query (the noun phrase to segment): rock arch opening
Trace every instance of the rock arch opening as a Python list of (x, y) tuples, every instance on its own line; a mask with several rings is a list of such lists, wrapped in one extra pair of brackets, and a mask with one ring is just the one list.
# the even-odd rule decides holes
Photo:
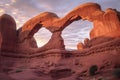
[(37, 31), (34, 35), (34, 37), (37, 43), (37, 46), (40, 47), (44, 46), (47, 42), (48, 44), (49, 39), (50, 40), (52, 33), (48, 30), (45, 28), (43, 27)]
[[(25, 36), (23, 36), (21, 40), (24, 40), (26, 38), (33, 39), (34, 39), (35, 42), (33, 43), (37, 43), (36, 44), (38, 48), (44, 46), (46, 44), (47, 44), (51, 37), (52, 33), (47, 29), (43, 26), (41, 26), (43, 25), (38, 23), (36, 24), (32, 27), (31, 27), (29, 31), (29, 27), (26, 31)], [(33, 42), (29, 43), (30, 44)], [(25, 27), (24, 29), (26, 29)], [(24, 35), (23, 33), (22, 35)], [(33, 38), (33, 37), (34, 37), (35, 38)]]
[(92, 22), (91, 22), (87, 20), (78, 20), (80, 21), (76, 21), (71, 24), (63, 30), (62, 34), (63, 40), (64, 38), (65, 48), (68, 49), (77, 49), (77, 45), (79, 42), (83, 42), (85, 38), (89, 38), (90, 37), (89, 34), (93, 26)]

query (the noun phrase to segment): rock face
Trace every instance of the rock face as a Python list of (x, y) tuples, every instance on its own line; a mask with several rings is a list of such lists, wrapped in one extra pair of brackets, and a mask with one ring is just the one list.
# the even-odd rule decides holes
[[(17, 31), (16, 28), (16, 23), (14, 19), (9, 15), (7, 14), (3, 14), (5, 15), (1, 15), (0, 18), (0, 35), (1, 33), (0, 38), (0, 48), (2, 51), (9, 52), (18, 52), (18, 53), (22, 51), (23, 48), (24, 50), (24, 46), (27, 50), (27, 48), (37, 48), (37, 44), (34, 38), (33, 37), (29, 38), (25, 41), (22, 43), (19, 42), (17, 34), (18, 36), (20, 29)], [(21, 48), (22, 46), (22, 49)]]
[(104, 43), (108, 42), (114, 39), (113, 37), (97, 37), (89, 40), (87, 37), (84, 41), (84, 43), (81, 42), (77, 44), (77, 49), (80, 50), (81, 50), (93, 47), (101, 44)]
[[(56, 79), (61, 80), (92, 80), (93, 78), (97, 80), (104, 79), (114, 80), (118, 80), (120, 79), (119, 75), (120, 71), (120, 53), (119, 55), (120, 49), (120, 38), (116, 39), (116, 38), (99, 45), (97, 45), (87, 49), (83, 49), (82, 51), (63, 51), (61, 50), (54, 52), (55, 50), (51, 51), (53, 52), (48, 51), (48, 53), (39, 54), (39, 56), (35, 56), (31, 58), (15, 58), (2, 56), (4, 57), (2, 58), (4, 62), (3, 64), (4, 68), (5, 66), (4, 71), (6, 71), (9, 76), (16, 80), (22, 80), (20, 79), (27, 80), (33, 79), (40, 80), (52, 80)], [(8, 63), (9, 61), (9, 65)]]
[(2, 46), (2, 50), (8, 51), (12, 51), (16, 46), (17, 42), (17, 37), (16, 24), (13, 18), (10, 16), (6, 14), (5, 14), (1, 16), (0, 17), (0, 25), (1, 33), (0, 31), (1, 35), (2, 43), (0, 45)]
[(91, 35), (91, 38), (99, 37), (100, 36), (115, 37), (119, 37), (120, 35), (119, 36), (120, 32), (119, 34), (120, 27), (120, 23), (117, 11), (116, 11), (113, 9), (110, 8), (108, 9), (104, 12), (101, 11), (101, 14), (99, 14), (97, 19), (93, 19), (93, 21), (92, 21), (94, 25), (94, 27), (91, 32), (90, 37)]
[[(0, 50), (1, 52), (2, 40), (2, 35), (0, 30)], [(1, 27), (0, 29), (1, 31)]]
[(6, 75), (8, 74), (0, 73), (0, 79), (3, 80), (15, 80), (10, 77), (11, 76)]
[(59, 27), (57, 26), (60, 26), (61, 22), (60, 24), (60, 20), (58, 24), (59, 25), (57, 25), (53, 27), (50, 26), (54, 26), (51, 24), (55, 23), (56, 20), (59, 20), (58, 16), (56, 14), (49, 12), (45, 12), (31, 19), (27, 22), (25, 23), (21, 29), (20, 33), (19, 34), (19, 41), (23, 41), (23, 43), (25, 38), (33, 37), (36, 32), (43, 26), (45, 26), (45, 28), (49, 30), (52, 34), (51, 38), (47, 44), (46, 44), (42, 47), (37, 50), (39, 51), (43, 51), (51, 49), (57, 49), (55, 48), (60, 49), (65, 49), (63, 38), (61, 36), (61, 31), (59, 31)]
[[(1, 51), (2, 41), (1, 30), (1, 26), (0, 28), (0, 65), (1, 65), (1, 62), (2, 61), (1, 58)], [(0, 73), (2, 70), (2, 66), (1, 66), (0, 67)]]
[[(34, 48), (38, 48), (37, 43), (34, 37), (32, 35), (31, 37), (28, 37), (24, 39), (23, 41), (20, 42), (18, 37), (18, 43), (17, 42), (18, 46), (17, 45), (18, 49), (17, 49), (17, 52), (28, 53), (31, 52), (31, 50), (34, 50)], [(17, 34), (19, 34), (21, 31), (22, 28), (21, 28), (17, 30)], [(27, 32), (25, 34), (27, 34)], [(33, 34), (31, 33), (31, 34)], [(34, 52), (32, 51), (32, 52)]]

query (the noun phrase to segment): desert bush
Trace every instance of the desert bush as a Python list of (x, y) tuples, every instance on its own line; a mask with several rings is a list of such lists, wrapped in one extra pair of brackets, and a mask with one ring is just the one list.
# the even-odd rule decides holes
[(89, 75), (91, 76), (95, 75), (97, 70), (98, 70), (98, 67), (96, 65), (92, 65), (89, 69)]

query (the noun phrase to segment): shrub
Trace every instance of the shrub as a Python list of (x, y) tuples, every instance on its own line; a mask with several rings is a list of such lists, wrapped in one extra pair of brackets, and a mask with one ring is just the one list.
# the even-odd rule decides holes
[(91, 76), (95, 75), (97, 70), (98, 70), (98, 67), (95, 65), (94, 65), (90, 67), (89, 72), (90, 77)]
[(113, 74), (116, 78), (120, 78), (120, 69), (115, 69), (113, 73)]

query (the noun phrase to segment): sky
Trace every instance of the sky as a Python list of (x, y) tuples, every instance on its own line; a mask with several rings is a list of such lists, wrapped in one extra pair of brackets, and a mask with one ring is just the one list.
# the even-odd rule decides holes
[[(43, 12), (49, 11), (50, 12), (56, 13), (59, 17), (63, 17), (69, 12), (73, 9), (81, 4), (88, 2), (93, 2), (97, 3), (101, 5), (102, 10), (106, 10), (108, 8), (113, 8), (118, 10), (119, 11), (120, 11), (120, 7), (119, 0), (0, 0), (0, 15), (4, 14), (5, 13), (11, 15), (15, 20), (17, 24), (17, 29), (21, 27), (26, 21), (35, 16)], [(64, 42), (66, 46), (67, 49), (74, 49), (78, 48), (76, 46), (79, 42), (83, 42), (84, 38), (89, 38), (89, 33), (91, 29), (93, 26), (91, 22), (87, 21), (79, 20), (80, 21), (76, 21), (71, 24), (66, 28), (64, 30), (62, 34), (63, 39), (64, 37)], [(47, 29), (43, 28), (39, 30), (34, 36), (36, 40), (39, 47), (40, 47), (42, 46), (48, 42), (51, 36), (51, 34)]]

